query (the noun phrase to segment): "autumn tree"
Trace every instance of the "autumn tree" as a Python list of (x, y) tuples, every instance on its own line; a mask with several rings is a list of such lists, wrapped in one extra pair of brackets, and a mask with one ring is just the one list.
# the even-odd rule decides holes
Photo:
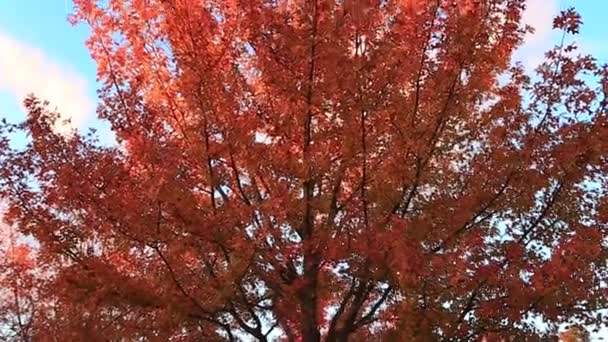
[(559, 339), (560, 342), (590, 342), (590, 337), (588, 331), (585, 330), (585, 328), (578, 326), (574, 326), (561, 333)]
[[(521, 23), (524, 0), (382, 0), (246, 0), (148, 0), (110, 1), (77, 0), (73, 20), (90, 26), (89, 48), (98, 66), (100, 118), (110, 123), (118, 144), (110, 147), (99, 143), (93, 134), (58, 135), (53, 128), (58, 115), (34, 97), (26, 99), (27, 121), (3, 124), (0, 145), (0, 194), (8, 203), (6, 221), (37, 242), (36, 263), (50, 274), (38, 287), (41, 309), (30, 327), (35, 340), (146, 341), (414, 341), (531, 340), (544, 337), (536, 322), (541, 318), (553, 335), (558, 325), (570, 319), (597, 325), (604, 323), (597, 310), (606, 307), (608, 212), (608, 118), (605, 111), (608, 70), (592, 57), (579, 53), (573, 41), (582, 19), (571, 9), (555, 18), (554, 27), (565, 35), (531, 77), (511, 57), (530, 29)], [(10, 148), (10, 132), (27, 132), (31, 141), (23, 148)]]
[(38, 299), (35, 295), (39, 292), (35, 289), (37, 279), (34, 264), (35, 260), (28, 245), (22, 242), (18, 241), (16, 232), (9, 226), (0, 223), (0, 341), (29, 341)]

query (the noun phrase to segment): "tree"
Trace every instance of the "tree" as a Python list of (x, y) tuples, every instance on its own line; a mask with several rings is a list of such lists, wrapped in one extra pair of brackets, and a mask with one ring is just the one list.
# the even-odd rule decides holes
[(30, 341), (32, 324), (36, 306), (37, 298), (36, 283), (37, 279), (34, 270), (35, 259), (31, 252), (30, 247), (17, 241), (16, 236), (10, 226), (0, 224), (0, 278), (0, 341)]
[[(564, 41), (548, 53), (532, 78), (511, 57), (529, 29), (520, 23), (524, 0), (442, 1), (268, 1), (155, 0), (109, 1), (77, 0), (74, 22), (84, 22), (92, 29), (88, 46), (97, 64), (101, 85), (98, 115), (110, 123), (119, 145), (109, 147), (99, 143), (93, 134), (59, 135), (52, 130), (58, 115), (33, 96), (24, 101), (29, 117), (23, 124), (4, 123), (0, 152), (1, 195), (8, 203), (6, 221), (38, 242), (37, 265), (49, 270), (49, 277), (37, 288), (45, 305), (31, 326), (32, 336), (70, 340), (226, 340), (347, 341), (390, 340), (414, 341), (543, 338), (532, 317), (541, 317), (555, 335), (557, 325), (571, 319), (595, 325), (603, 323), (596, 311), (606, 306), (608, 203), (605, 190), (608, 185), (608, 118), (605, 111), (608, 70), (567, 42), (577, 33), (581, 20), (574, 10), (565, 10), (554, 21), (555, 28), (564, 32)], [(26, 132), (32, 140), (25, 148), (11, 148), (7, 137), (14, 131)]]
[(590, 342), (590, 337), (588, 331), (583, 328), (584, 327), (576, 326), (565, 331), (560, 334), (560, 342)]

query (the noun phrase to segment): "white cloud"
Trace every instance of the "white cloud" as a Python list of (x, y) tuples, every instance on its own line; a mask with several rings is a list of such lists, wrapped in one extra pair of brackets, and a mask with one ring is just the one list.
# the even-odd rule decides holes
[(552, 26), (554, 17), (559, 13), (559, 0), (528, 0), (526, 3), (527, 6), (522, 18), (523, 23), (531, 26), (535, 29), (534, 33), (529, 34), (526, 36), (524, 45), (518, 50), (515, 57), (523, 62), (526, 67), (530, 70), (537, 66), (544, 59), (544, 53), (555, 45), (554, 36)]
[(526, 6), (527, 6), (522, 19), (524, 23), (535, 28), (535, 32), (527, 35), (526, 40), (527, 44), (545, 40), (551, 36), (552, 26), (554, 16), (558, 13), (558, 5), (557, 0), (529, 0)]
[[(87, 94), (87, 84), (86, 79), (71, 68), (49, 58), (43, 51), (18, 40), (0, 31), (0, 91), (8, 91), (20, 104), (27, 94), (33, 93), (41, 99), (49, 101), (52, 109), (56, 108), (61, 115), (62, 119), (71, 119), (71, 127), (80, 127), (94, 110), (94, 104), (92, 100)], [(57, 131), (66, 133), (70, 127), (58, 124)]]

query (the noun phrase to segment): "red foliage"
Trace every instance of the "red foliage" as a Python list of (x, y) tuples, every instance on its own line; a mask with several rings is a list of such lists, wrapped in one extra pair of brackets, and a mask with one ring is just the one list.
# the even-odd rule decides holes
[[(23, 289), (40, 294), (32, 304), (28, 334), (38, 341), (48, 335), (65, 340), (227, 340), (348, 341), (389, 340), (415, 341), (542, 338), (529, 315), (539, 315), (553, 325), (573, 317), (588, 323), (601, 323), (594, 310), (606, 307), (608, 202), (608, 123), (605, 94), (607, 69), (588, 56), (577, 56), (574, 45), (552, 49), (532, 80), (510, 58), (528, 30), (520, 24), (524, 0), (447, 1), (244, 1), (156, 0), (108, 1), (78, 0), (74, 21), (88, 24), (93, 32), (87, 44), (96, 63), (101, 84), (99, 116), (110, 123), (121, 147), (104, 147), (91, 136), (54, 134), (52, 113), (33, 96), (25, 101), (30, 118), (20, 125), (2, 124), (3, 137), (17, 129), (29, 134), (32, 143), (19, 151), (0, 143), (0, 195), (8, 201), (7, 220), (23, 234), (31, 234), (40, 245), (33, 265), (22, 251), (19, 265), (48, 270), (47, 277)], [(572, 9), (555, 19), (555, 28), (577, 34), (581, 19)]]

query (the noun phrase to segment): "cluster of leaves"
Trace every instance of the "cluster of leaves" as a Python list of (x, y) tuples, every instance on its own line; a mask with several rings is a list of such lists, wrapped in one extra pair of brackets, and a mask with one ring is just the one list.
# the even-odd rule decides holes
[(583, 327), (575, 326), (561, 333), (559, 337), (559, 342), (590, 342), (590, 335)]
[[(532, 80), (510, 57), (529, 30), (520, 23), (525, 0), (415, 1), (151, 0), (109, 1), (78, 0), (74, 22), (86, 22), (93, 32), (88, 42), (101, 81), (99, 117), (110, 122), (120, 146), (106, 148), (89, 135), (58, 136), (53, 129), (57, 115), (32, 96), (25, 101), (29, 119), (21, 124), (3, 124), (0, 145), (0, 194), (8, 203), (5, 219), (22, 233), (37, 240), (36, 265), (48, 274), (36, 287), (27, 333), (32, 337), (51, 336), (60, 340), (208, 340), (365, 341), (369, 340), (442, 341), (513, 338), (541, 338), (571, 317), (588, 324), (602, 324), (603, 317), (594, 314), (606, 305), (608, 213), (608, 162), (607, 69), (564, 42), (549, 52)], [(582, 20), (570, 9), (555, 19), (556, 28), (575, 35)], [(32, 140), (25, 148), (11, 149), (7, 136), (16, 130), (28, 133)], [(534, 319), (541, 317), (549, 329), (541, 332)]]
[(38, 278), (36, 274), (36, 261), (28, 246), (17, 241), (14, 231), (9, 226), (0, 225), (0, 323), (0, 341), (26, 341), (30, 339), (35, 304), (38, 300), (36, 290)]

